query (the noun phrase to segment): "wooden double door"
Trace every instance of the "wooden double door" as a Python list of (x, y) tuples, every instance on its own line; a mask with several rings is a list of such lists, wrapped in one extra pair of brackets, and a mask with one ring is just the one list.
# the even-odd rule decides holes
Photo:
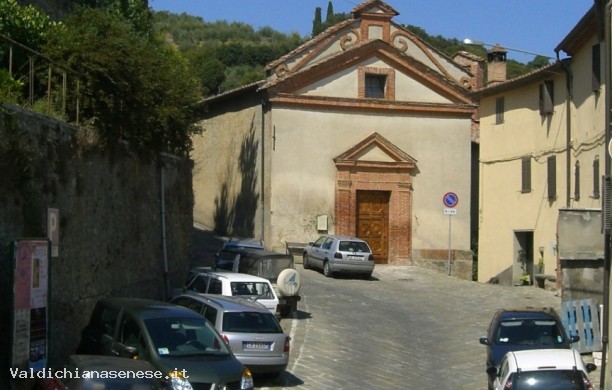
[(357, 210), (356, 233), (357, 237), (367, 241), (373, 252), (376, 264), (386, 264), (388, 261), (388, 250), (389, 242), (388, 238), (389, 222), (389, 210), (390, 192), (386, 191), (357, 191)]

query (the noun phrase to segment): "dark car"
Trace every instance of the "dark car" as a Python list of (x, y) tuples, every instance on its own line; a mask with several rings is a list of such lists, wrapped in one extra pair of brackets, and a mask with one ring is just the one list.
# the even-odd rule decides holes
[(569, 336), (554, 308), (536, 308), (528, 307), (525, 308), (500, 309), (494, 315), (487, 331), (487, 336), (479, 339), (480, 343), (487, 346), (486, 367), (488, 378), (488, 388), (492, 389), (501, 360), (508, 352), (533, 349), (569, 349), (571, 344), (579, 341), (579, 336)]
[(89, 323), (83, 331), (77, 353), (84, 354), (115, 356), (132, 359), (141, 359), (149, 362), (157, 370), (169, 377), (169, 381), (174, 389), (193, 388), (210, 388), (213, 384), (216, 388), (253, 389), (253, 383), (250, 371), (239, 362), (214, 328), (200, 315), (189, 309), (173, 304), (149, 300), (129, 298), (109, 298), (100, 301), (96, 304)]
[[(99, 389), (130, 390), (134, 389), (145, 390), (168, 390), (172, 388), (162, 379), (166, 374), (159, 372), (149, 363), (143, 360), (134, 360), (110, 356), (88, 355), (72, 355), (62, 369), (51, 370), (55, 374), (42, 380), (37, 388), (44, 390), (95, 390)], [(89, 374), (84, 375), (85, 371)]]
[(234, 246), (226, 247), (218, 253), (215, 266), (217, 270), (224, 270), (239, 273), (249, 274), (267, 279), (272, 283), (279, 300), (279, 309), (282, 317), (286, 317), (297, 310), (297, 304), (301, 299), (299, 293), (301, 282), (300, 276), (294, 266), (294, 257), (290, 254), (277, 252), (261, 248), (257, 248), (242, 246), (235, 244)]

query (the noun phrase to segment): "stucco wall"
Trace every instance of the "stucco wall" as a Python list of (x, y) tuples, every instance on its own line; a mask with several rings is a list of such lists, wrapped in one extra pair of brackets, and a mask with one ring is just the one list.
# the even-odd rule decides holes
[(193, 189), (195, 202), (194, 221), (202, 225), (215, 230), (218, 234), (246, 237), (261, 237), (262, 223), (260, 210), (262, 201), (261, 190), (262, 181), (261, 170), (263, 154), (261, 133), (262, 123), (262, 111), (256, 101), (219, 116), (199, 122), (203, 129), (202, 134), (193, 138), (194, 147), (192, 158), (194, 162), (193, 181)]
[[(484, 282), (502, 275), (517, 274), (515, 232), (533, 232), (534, 263), (539, 262), (539, 248), (543, 248), (544, 274), (555, 274), (559, 268), (557, 258), (557, 224), (560, 208), (601, 208), (601, 196), (594, 196), (594, 179), (598, 180), (603, 173), (604, 149), (603, 134), (605, 101), (603, 90), (595, 94), (591, 88), (591, 44), (585, 44), (585, 49), (573, 57), (571, 66), (573, 79), (571, 102), (568, 109), (566, 102), (565, 74), (547, 74), (547, 80), (554, 80), (554, 112), (550, 115), (540, 116), (538, 104), (539, 86), (544, 80), (536, 81), (526, 86), (482, 99), (480, 103), (481, 120), (480, 135), (481, 141), (480, 160), (480, 208), (479, 281)], [(521, 160), (523, 156), (531, 156), (531, 192), (521, 193)], [(556, 156), (556, 198), (548, 199), (548, 175), (547, 160), (548, 156)], [(496, 98), (504, 96), (504, 123), (496, 124), (495, 106)], [(576, 161), (580, 164), (579, 198), (576, 198)], [(597, 158), (601, 162), (599, 174), (594, 171), (594, 162)]]
[(364, 113), (345, 113), (329, 111), (301, 110), (279, 108), (272, 112), (272, 125), (276, 133), (275, 150), (271, 151), (271, 164), (270, 173), (273, 190), (270, 195), (272, 220), (269, 225), (271, 241), (276, 246), (283, 246), (285, 241), (309, 242), (316, 237), (316, 215), (328, 215), (330, 219), (329, 232), (335, 232), (333, 219), (336, 170), (333, 159), (376, 131), (416, 160), (418, 172), (413, 182), (413, 249), (448, 249), (448, 216), (444, 215), (442, 198), (445, 193), (451, 191), (456, 192), (461, 200), (457, 206), (458, 214), (452, 217), (452, 248), (460, 250), (469, 250), (470, 142), (469, 119), (432, 118)]
[[(161, 207), (160, 165), (155, 161), (145, 162), (136, 157), (125, 145), (109, 153), (89, 149), (84, 130), (14, 107), (7, 105), (0, 115), (0, 163), (4, 180), (0, 180), (0, 259), (3, 269), (0, 295), (11, 297), (10, 271), (11, 266), (10, 241), (24, 237), (46, 237), (46, 208), (59, 208), (59, 256), (50, 259), (49, 320), (50, 362), (55, 363), (75, 350), (94, 303), (103, 296), (128, 296), (165, 299), (166, 281), (164, 276)], [(193, 219), (192, 215), (193, 199), (191, 188), (191, 161), (166, 157), (163, 164), (165, 187), (165, 225), (168, 266), (168, 285), (178, 287), (184, 280), (189, 264)], [(0, 328), (2, 351), (8, 351), (10, 320), (10, 299), (4, 299), (0, 305)], [(19, 142), (18, 152), (6, 147), (8, 139)], [(2, 367), (8, 367), (8, 355), (3, 354), (6, 363)], [(5, 369), (0, 378), (4, 382)]]

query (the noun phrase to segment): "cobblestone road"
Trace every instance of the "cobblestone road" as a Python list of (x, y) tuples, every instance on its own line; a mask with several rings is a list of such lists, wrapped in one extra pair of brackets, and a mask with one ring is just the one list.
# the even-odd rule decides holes
[[(441, 389), (456, 389), (473, 390), (486, 389), (485, 362), (485, 347), (479, 344), (478, 338), (485, 335), (486, 329), (495, 310), (501, 307), (516, 306), (551, 306), (559, 310), (561, 299), (552, 292), (532, 287), (510, 287), (465, 281), (430, 271), (412, 267), (378, 266), (371, 281), (347, 277), (332, 279), (325, 278), (320, 272), (303, 269), (298, 265), (303, 285), (299, 311), (294, 319), (283, 319), (282, 326), (292, 337), (292, 354), (287, 371), (274, 381), (256, 381), (257, 387), (263, 389)], [(596, 370), (590, 377), (596, 380), (599, 374)]]

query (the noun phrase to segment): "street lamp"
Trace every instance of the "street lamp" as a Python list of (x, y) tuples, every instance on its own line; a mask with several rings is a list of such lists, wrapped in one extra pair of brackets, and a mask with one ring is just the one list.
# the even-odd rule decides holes
[(510, 48), (502, 46), (498, 44), (492, 44), (483, 42), (478, 40), (474, 40), (467, 38), (463, 39), (463, 43), (467, 45), (482, 46), (492, 46), (490, 47), (498, 46), (508, 51), (513, 51), (531, 55), (538, 56), (553, 60), (557, 60), (553, 57), (548, 56), (541, 54), (532, 52), (519, 49)]

